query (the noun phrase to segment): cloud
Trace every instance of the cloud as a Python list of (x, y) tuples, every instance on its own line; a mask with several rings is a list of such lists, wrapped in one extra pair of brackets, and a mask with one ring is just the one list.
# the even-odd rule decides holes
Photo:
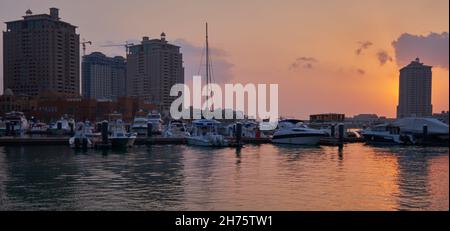
[(415, 35), (404, 33), (396, 40), (392, 42), (392, 46), (394, 47), (395, 51), (395, 56), (397, 64), (401, 67), (408, 64), (417, 57), (421, 58), (423, 62), (429, 65), (442, 67), (448, 69), (449, 69), (449, 36), (448, 32), (438, 33), (431, 32), (431, 33), (425, 36), (421, 35)]
[(373, 43), (369, 41), (360, 41), (358, 42), (359, 46), (356, 50), (355, 52), (357, 55), (361, 55), (364, 49), (365, 50), (369, 48), (369, 47), (373, 45)]
[(380, 64), (380, 65), (384, 65), (385, 63), (389, 61), (390, 62), (394, 61), (393, 60), (393, 59), (386, 51), (382, 50), (378, 51), (376, 55), (377, 55), (377, 58)]
[[(180, 38), (174, 41), (174, 45), (175, 44), (181, 47), (181, 51), (183, 55), (184, 64), (185, 70), (185, 75), (187, 79), (191, 79), (193, 75), (197, 75), (199, 74), (203, 76), (205, 75), (205, 59), (204, 48), (191, 43), (184, 39)], [(227, 58), (229, 55), (226, 51), (215, 47), (210, 48), (210, 55), (212, 64), (213, 80), (216, 83), (226, 83), (230, 82), (233, 78), (232, 69), (235, 65), (227, 60)]]
[(290, 64), (289, 69), (292, 70), (297, 70), (301, 68), (312, 69), (317, 62), (318, 64), (318, 60), (312, 57), (298, 57), (294, 62)]

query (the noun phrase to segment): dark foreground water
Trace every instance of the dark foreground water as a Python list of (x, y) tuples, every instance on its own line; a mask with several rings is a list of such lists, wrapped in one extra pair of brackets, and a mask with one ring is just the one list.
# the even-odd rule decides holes
[(112, 152), (104, 153), (100, 151), (76, 152), (65, 146), (0, 147), (0, 210), (449, 210), (449, 148), (397, 147), (374, 147), (361, 144), (348, 144), (340, 152), (337, 147), (326, 147), (308, 148), (275, 146), (267, 144), (258, 146), (247, 145), (240, 152), (235, 149), (214, 149), (172, 145), (160, 146), (139, 146), (124, 152)]

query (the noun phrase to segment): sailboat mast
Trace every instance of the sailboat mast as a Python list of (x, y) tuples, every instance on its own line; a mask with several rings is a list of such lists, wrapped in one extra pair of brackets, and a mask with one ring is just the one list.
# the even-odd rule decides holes
[[(206, 79), (207, 89), (209, 89), (210, 80), (209, 65), (209, 50), (208, 33), (208, 24), (206, 21)], [(209, 95), (210, 94), (207, 94), (206, 99), (208, 103)]]

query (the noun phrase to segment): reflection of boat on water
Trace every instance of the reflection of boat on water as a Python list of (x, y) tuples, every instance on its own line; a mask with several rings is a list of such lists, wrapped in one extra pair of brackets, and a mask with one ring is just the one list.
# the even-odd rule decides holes
[(202, 119), (200, 120), (196, 120), (192, 122), (192, 127), (191, 136), (187, 137), (187, 141), (188, 145), (199, 146), (218, 147), (222, 147), (229, 146), (228, 140), (223, 136), (218, 133), (218, 128), (219, 122), (215, 120)]
[(275, 132), (272, 138), (272, 143), (284, 144), (307, 145), (317, 145), (322, 138), (328, 136), (326, 132), (319, 130), (310, 128), (300, 120), (292, 119), (287, 119), (285, 120), (281, 120), (278, 124), (278, 128)]
[(188, 132), (184, 123), (182, 120), (173, 120), (171, 121), (170, 121), (166, 128), (166, 129), (164, 132), (164, 137), (179, 138), (185, 138), (190, 136), (189, 132)]

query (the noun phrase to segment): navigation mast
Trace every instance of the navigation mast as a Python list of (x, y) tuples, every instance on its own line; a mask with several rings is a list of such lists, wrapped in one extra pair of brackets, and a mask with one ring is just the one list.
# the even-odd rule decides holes
[[(210, 75), (209, 58), (209, 50), (208, 33), (208, 24), (206, 21), (206, 80), (207, 88), (208, 92), (206, 98), (206, 99), (208, 103), (209, 95), (209, 85), (211, 81), (210, 80), (211, 76)], [(207, 105), (207, 106), (209, 110), (209, 105)]]

